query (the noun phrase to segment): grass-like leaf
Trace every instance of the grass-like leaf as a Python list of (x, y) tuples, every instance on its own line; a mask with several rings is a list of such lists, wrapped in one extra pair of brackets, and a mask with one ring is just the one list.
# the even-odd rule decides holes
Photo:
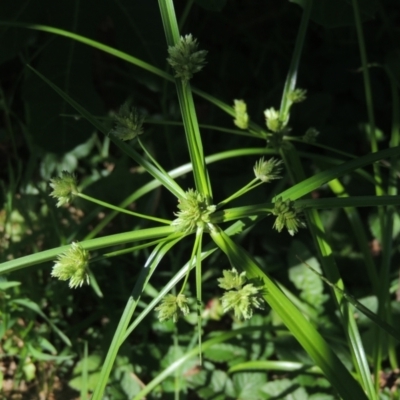
[(304, 317), (275, 284), (260, 268), (250, 255), (242, 248), (231, 240), (232, 239), (217, 227), (213, 228), (210, 233), (212, 238), (215, 242), (228, 257), (232, 265), (245, 271), (248, 278), (261, 279), (264, 283), (265, 290), (264, 294), (264, 298), (271, 307), (280, 317), (286, 326), (324, 373), (328, 379), (344, 399), (366, 399), (365, 394), (359, 385), (329, 346), (315, 329)]

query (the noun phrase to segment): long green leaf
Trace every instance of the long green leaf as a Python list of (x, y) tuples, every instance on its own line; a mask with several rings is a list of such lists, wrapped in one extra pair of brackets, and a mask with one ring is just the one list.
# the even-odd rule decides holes
[(233, 242), (232, 239), (216, 226), (213, 226), (210, 232), (212, 238), (215, 242), (228, 257), (231, 261), (232, 265), (245, 271), (249, 278), (263, 279), (265, 289), (264, 298), (271, 307), (280, 317), (286, 326), (324, 373), (327, 378), (343, 398), (350, 400), (367, 398), (360, 386), (341, 362), (329, 346), (315, 329), (304, 317), (299, 311), (288, 299), (270, 278), (263, 272), (250, 255), (242, 248)]
[[(364, 389), (367, 393), (370, 400), (376, 399), (376, 393), (374, 389), (368, 362), (361, 338), (354, 316), (347, 302), (343, 302), (343, 295), (334, 291), (332, 293), (338, 307), (343, 328), (346, 334), (349, 347), (352, 357), (354, 365), (357, 371)], [(333, 255), (333, 251), (327, 238), (323, 224), (317, 209), (305, 209), (304, 213), (307, 221), (307, 225), (314, 241), (324, 272), (332, 282), (335, 282), (339, 287), (343, 288), (343, 283)], [(305, 178), (303, 168), (296, 150), (291, 144), (282, 149), (281, 153), (289, 170), (292, 179), (296, 182), (302, 182)]]
[[(151, 228), (117, 234), (80, 242), (81, 246), (85, 249), (89, 251), (136, 241), (158, 238), (167, 236), (174, 232), (174, 228), (169, 226), (163, 227)], [(65, 245), (59, 247), (22, 257), (0, 264), (0, 274), (8, 273), (19, 269), (24, 268), (44, 262), (53, 260), (60, 254), (67, 250), (71, 245)]]
[[(196, 188), (200, 193), (206, 196), (209, 201), (213, 200), (210, 182), (208, 176), (200, 133), (196, 112), (194, 105), (190, 83), (183, 83), (180, 79), (176, 79), (175, 83), (179, 101), (190, 157), (193, 167), (193, 172)], [(179, 29), (172, 0), (159, 0), (159, 5), (168, 46), (174, 46), (179, 42), (180, 38)]]
[(298, 362), (289, 361), (261, 360), (255, 360), (253, 361), (243, 362), (230, 367), (228, 371), (229, 373), (245, 371), (253, 371), (257, 370), (266, 371), (278, 371), (299, 373), (306, 373), (321, 374), (322, 372), (320, 368), (315, 366), (311, 366)]
[(275, 199), (281, 196), (283, 200), (295, 200), (317, 189), (328, 182), (354, 170), (386, 158), (395, 157), (400, 155), (400, 146), (399, 146), (368, 154), (362, 157), (344, 163), (340, 165), (321, 172), (309, 178), (304, 180), (274, 197)]
[[(295, 206), (303, 210), (316, 209), (314, 210), (323, 209), (341, 208), (352, 207), (368, 207), (388, 205), (399, 206), (400, 204), (400, 196), (352, 196), (354, 197), (315, 199), (303, 199), (295, 201)], [(230, 208), (213, 213), (210, 217), (212, 223), (218, 223), (231, 221), (244, 218), (250, 216), (255, 216), (270, 215), (271, 211), (274, 207), (274, 203), (266, 202), (266, 203)]]
[(138, 279), (129, 298), (114, 335), (101, 371), (99, 379), (92, 397), (92, 400), (101, 400), (106, 386), (119, 349), (123, 342), (127, 328), (138, 303), (144, 288), (158, 265), (168, 251), (184, 237), (183, 235), (178, 238), (168, 239), (156, 246), (143, 267)]

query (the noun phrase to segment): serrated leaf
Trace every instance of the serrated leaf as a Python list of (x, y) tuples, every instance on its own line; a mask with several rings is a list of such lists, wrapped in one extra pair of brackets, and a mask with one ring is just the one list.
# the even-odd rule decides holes
[(215, 370), (207, 374), (207, 384), (195, 389), (198, 395), (203, 399), (208, 400), (223, 400), (227, 398), (229, 389), (232, 385), (232, 383), (228, 376), (224, 371), (219, 370)]
[(293, 381), (286, 379), (283, 379), (269, 382), (263, 386), (262, 391), (265, 394), (274, 398), (278, 398), (294, 400), (308, 400), (309, 396), (305, 389), (301, 387)]
[(168, 367), (168, 366), (181, 357), (184, 353), (182, 347), (178, 346), (170, 346), (167, 353), (164, 357), (161, 362), (161, 367), (164, 368)]
[(316, 388), (314, 387), (325, 388), (330, 388), (331, 386), (327, 380), (323, 377), (321, 376), (317, 376), (313, 374), (301, 374), (296, 377), (295, 380), (301, 387), (311, 387)]
[[(163, 390), (167, 392), (172, 392), (176, 389), (177, 379), (179, 382), (179, 386), (181, 390), (185, 391), (187, 386), (187, 382), (185, 378), (186, 375), (190, 375), (191, 371), (195, 371), (197, 367), (198, 360), (194, 359), (189, 359), (180, 366), (177, 370), (175, 375), (168, 378), (162, 383)], [(182, 357), (185, 353), (183, 348), (179, 346), (170, 346), (167, 353), (161, 362), (161, 367), (166, 368)]]
[(263, 386), (266, 382), (266, 374), (262, 373), (238, 373), (233, 376), (233, 382), (236, 398), (242, 400), (260, 400), (260, 391)]

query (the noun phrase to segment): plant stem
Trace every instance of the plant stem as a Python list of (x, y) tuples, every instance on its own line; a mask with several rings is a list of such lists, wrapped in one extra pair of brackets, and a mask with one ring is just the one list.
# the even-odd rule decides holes
[(150, 216), (143, 214), (130, 211), (124, 209), (102, 201), (94, 198), (90, 196), (78, 192), (76, 195), (79, 197), (97, 204), (104, 207), (123, 213), (134, 216), (139, 218), (146, 219), (158, 222), (163, 224), (170, 225), (172, 221), (159, 218)]

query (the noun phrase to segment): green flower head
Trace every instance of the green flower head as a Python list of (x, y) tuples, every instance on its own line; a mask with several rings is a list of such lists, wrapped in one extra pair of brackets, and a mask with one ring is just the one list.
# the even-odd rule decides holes
[(241, 129), (247, 129), (248, 127), (249, 121), (249, 117), (247, 113), (247, 107), (246, 103), (242, 100), (234, 100), (234, 105), (235, 117), (234, 124)]
[(316, 139), (319, 134), (319, 131), (312, 127), (310, 127), (306, 132), (303, 137), (303, 140), (308, 143), (312, 143), (316, 142)]
[(79, 192), (77, 188), (77, 183), (76, 178), (73, 174), (66, 171), (62, 171), (62, 176), (54, 178), (50, 180), (50, 185), (53, 189), (50, 195), (58, 200), (57, 207), (59, 207), (63, 205), (71, 202), (72, 200)]
[(221, 298), (221, 302), (224, 313), (232, 309), (233, 309), (235, 317), (238, 319), (248, 319), (252, 317), (254, 308), (263, 309), (264, 301), (262, 294), (263, 286), (258, 287), (253, 283), (247, 283), (246, 273), (244, 272), (239, 274), (234, 267), (231, 271), (225, 270), (223, 272), (224, 277), (218, 279), (220, 288), (227, 290)]
[(256, 178), (263, 182), (267, 183), (273, 180), (281, 178), (280, 174), (282, 169), (281, 164), (283, 164), (283, 161), (272, 158), (266, 161), (265, 161), (263, 156), (255, 165), (253, 169), (255, 174)]
[(180, 78), (185, 84), (192, 78), (193, 74), (200, 71), (204, 67), (207, 51), (203, 50), (197, 51), (198, 44), (196, 39), (193, 39), (192, 35), (190, 34), (180, 38), (179, 42), (173, 46), (169, 46), (168, 50), (169, 56), (167, 60), (174, 70), (176, 78)]
[(273, 215), (277, 216), (277, 217), (273, 226), (276, 229), (280, 232), (286, 227), (290, 235), (294, 235), (300, 227), (305, 227), (304, 223), (299, 216), (300, 210), (294, 206), (294, 202), (290, 200), (284, 201), (279, 197), (275, 202), (273, 211), (272, 212)]
[(235, 317), (240, 320), (241, 319), (250, 319), (252, 316), (255, 308), (261, 309), (265, 308), (263, 306), (264, 300), (260, 293), (260, 289), (256, 287), (252, 284), (246, 284), (242, 289), (236, 290), (232, 290), (225, 293), (221, 299), (221, 301), (224, 312), (226, 312), (233, 309)]
[(289, 100), (293, 103), (298, 103), (304, 101), (306, 98), (307, 90), (298, 88), (289, 93)]
[(131, 106), (131, 102), (132, 101), (128, 100), (121, 106), (118, 114), (114, 115), (115, 123), (115, 127), (109, 132), (124, 141), (131, 140), (137, 136), (143, 134), (143, 127), (144, 117), (136, 108)]
[(89, 252), (83, 248), (79, 243), (75, 242), (71, 244), (70, 248), (63, 253), (59, 255), (50, 275), (61, 280), (69, 280), (69, 287), (72, 288), (80, 287), (85, 283), (89, 284), (88, 263), (89, 265)]
[(216, 210), (216, 205), (208, 205), (205, 196), (192, 189), (190, 189), (185, 193), (186, 197), (179, 199), (178, 208), (181, 210), (175, 214), (178, 218), (173, 221), (172, 224), (177, 231), (188, 233), (192, 232), (198, 227), (204, 228), (210, 220), (209, 216)]
[(264, 113), (266, 120), (266, 124), (268, 128), (269, 129), (273, 132), (277, 132), (281, 130), (282, 125), (279, 119), (279, 111), (275, 110), (273, 107), (265, 110)]
[(163, 299), (161, 303), (155, 310), (158, 311), (158, 318), (160, 322), (165, 321), (171, 319), (176, 323), (180, 315), (187, 315), (190, 311), (188, 304), (188, 301), (185, 295), (181, 294), (175, 296), (171, 294), (167, 294)]
[(218, 278), (219, 286), (223, 289), (227, 290), (236, 289), (240, 289), (245, 283), (247, 279), (246, 278), (246, 272), (244, 272), (244, 271), (239, 274), (237, 270), (233, 267), (232, 270), (223, 270), (223, 278)]

